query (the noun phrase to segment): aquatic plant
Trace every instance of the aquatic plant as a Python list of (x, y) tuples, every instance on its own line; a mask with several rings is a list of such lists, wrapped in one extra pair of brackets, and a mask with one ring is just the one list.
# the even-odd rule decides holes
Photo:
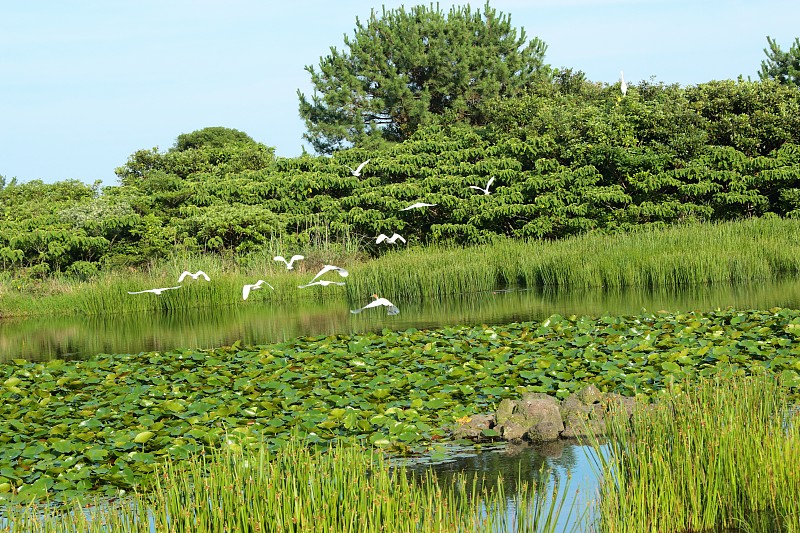
[(770, 532), (774, 531), (793, 532), (800, 531), (800, 433), (796, 409), (775, 376), (762, 373), (748, 377), (732, 376), (714, 376), (692, 381), (682, 381), (660, 395), (654, 405), (634, 411), (630, 419), (626, 413), (619, 413), (609, 421), (610, 435), (607, 454), (599, 454), (598, 469), (601, 481), (599, 504), (599, 530), (611, 533), (653, 531), (668, 532), (732, 530)]
[(514, 498), (504, 495), (502, 478), (491, 482), (459, 474), (448, 484), (441, 483), (432, 471), (421, 477), (410, 476), (403, 467), (391, 467), (377, 450), (338, 446), (314, 450), (301, 440), (291, 438), (281, 450), (272, 452), (262, 446), (244, 450), (234, 444), (178, 462), (170, 461), (156, 469), (152, 491), (134, 493), (112, 501), (96, 500), (89, 508), (75, 502), (61, 506), (5, 506), (5, 519), (10, 530), (31, 533), (130, 533), (160, 531), (176, 533), (200, 533), (270, 531), (297, 532), (351, 532), (370, 531), (403, 532), (431, 531), (442, 532), (486, 532), (511, 531), (538, 533), (559, 533), (564, 511), (571, 513), (575, 510), (566, 506), (568, 480), (563, 486), (558, 482), (520, 481)]

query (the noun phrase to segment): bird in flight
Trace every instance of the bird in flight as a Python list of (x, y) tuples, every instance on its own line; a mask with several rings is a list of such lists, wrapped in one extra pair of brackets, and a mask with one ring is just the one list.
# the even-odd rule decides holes
[(432, 204), (420, 202), (418, 202), (400, 210), (404, 211), (418, 208), (435, 206), (438, 204)]
[(195, 273), (190, 273), (192, 272), (186, 271), (182, 272), (182, 273), (178, 279), (178, 283), (180, 283), (188, 276), (195, 280), (197, 280), (201, 275), (206, 281), (210, 281), (209, 275), (200, 270)]
[(273, 286), (263, 280), (259, 279), (255, 284), (244, 284), (242, 294), (243, 300), (247, 300), (251, 291), (254, 290), (261, 289), (263, 284), (274, 290)]
[(303, 260), (305, 256), (299, 255), (293, 255), (288, 261), (282, 256), (275, 256), (273, 259), (276, 261), (283, 261), (286, 265), (288, 270), (293, 270), (293, 263), (297, 260)]
[(331, 265), (324, 265), (322, 269), (313, 277), (310, 283), (314, 281), (326, 273), (331, 271), (335, 271), (342, 277), (347, 277), (349, 274), (349, 272), (343, 268), (337, 266)]
[(376, 244), (378, 244), (385, 241), (391, 244), (393, 244), (398, 240), (402, 241), (404, 244), (407, 240), (397, 233), (393, 233), (392, 237), (388, 237), (382, 233), (376, 239)]
[(319, 280), (317, 281), (312, 281), (305, 285), (297, 286), (301, 289), (309, 287), (315, 285), (325, 286), (332, 285), (344, 286), (346, 282), (340, 282), (324, 280)]
[(156, 288), (140, 291), (128, 291), (128, 294), (133, 294), (152, 293), (157, 295), (161, 295), (163, 291), (178, 289), (182, 286), (175, 286), (173, 287)]
[(482, 191), (484, 195), (488, 195), (490, 194), (489, 189), (492, 184), (493, 183), (495, 178), (491, 177), (488, 181), (485, 188), (482, 188), (478, 186), (472, 185), (468, 186), (471, 188)]
[(377, 294), (373, 294), (372, 296), (375, 300), (366, 305), (359, 309), (349, 311), (353, 314), (357, 314), (361, 312), (366, 309), (371, 308), (383, 306), (387, 307), (387, 315), (394, 315), (399, 314), (400, 310), (395, 305), (385, 298), (379, 298)]
[(620, 71), (621, 76), (620, 77), (620, 88), (623, 96), (625, 96), (627, 92), (628, 87), (624, 79), (624, 76), (623, 71)]
[(361, 173), (361, 171), (366, 164), (370, 161), (368, 158), (367, 160), (361, 163), (356, 169), (352, 169), (351, 167), (347, 166), (353, 176), (358, 177), (360, 177)]

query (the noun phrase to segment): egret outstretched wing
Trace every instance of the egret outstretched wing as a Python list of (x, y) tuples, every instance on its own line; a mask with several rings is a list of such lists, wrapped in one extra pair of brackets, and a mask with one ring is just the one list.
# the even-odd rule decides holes
[(372, 296), (376, 299), (359, 309), (351, 310), (351, 314), (357, 314), (361, 312), (366, 309), (383, 306), (387, 308), (387, 315), (394, 315), (399, 314), (400, 310), (391, 302), (385, 298), (378, 298), (376, 294)]
[(169, 287), (149, 289), (140, 291), (128, 291), (127, 290), (128, 294), (133, 294), (152, 293), (157, 295), (161, 295), (165, 291), (169, 290), (173, 290), (181, 288), (181, 286), (175, 286), (173, 287)]
[(263, 284), (274, 290), (273, 286), (263, 280), (259, 279), (255, 284), (244, 284), (242, 294), (244, 301), (248, 298), (251, 291), (254, 290), (261, 289)]
[(356, 177), (360, 177), (361, 173), (361, 171), (366, 164), (370, 161), (368, 158), (367, 160), (361, 163), (355, 170), (348, 166), (347, 168), (350, 170), (352, 175)]
[(210, 281), (209, 276), (201, 270), (200, 270), (195, 273), (190, 273), (192, 272), (186, 271), (182, 272), (182, 273), (178, 279), (178, 283), (181, 283), (188, 275), (193, 279), (197, 280), (201, 275), (206, 281)]
[(316, 281), (312, 281), (305, 285), (297, 286), (302, 289), (315, 285), (325, 286), (332, 285), (344, 286), (346, 282), (340, 282), (325, 280), (320, 280)]
[(276, 261), (283, 261), (286, 265), (288, 270), (293, 269), (293, 263), (297, 260), (303, 260), (305, 256), (299, 255), (293, 255), (288, 261), (282, 256), (275, 256), (273, 259)]
[(493, 183), (495, 178), (491, 177), (488, 181), (485, 188), (479, 187), (480, 186), (470, 185), (469, 187), (483, 192), (485, 196), (490, 194), (489, 189), (492, 184)]
[(337, 272), (341, 277), (347, 277), (349, 274), (349, 272), (343, 268), (333, 265), (324, 265), (322, 269), (312, 278), (311, 282), (315, 281), (315, 280), (323, 275), (328, 272), (333, 271)]
[(403, 211), (420, 208), (425, 207), (430, 207), (435, 206), (438, 204), (433, 204), (421, 202), (417, 202), (405, 208), (401, 209)]

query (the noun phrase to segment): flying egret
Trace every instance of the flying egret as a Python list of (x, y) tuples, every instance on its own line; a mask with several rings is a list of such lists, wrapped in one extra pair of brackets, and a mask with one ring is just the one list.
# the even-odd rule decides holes
[(621, 76), (620, 77), (620, 89), (624, 97), (626, 95), (628, 86), (627, 85), (624, 79), (624, 76), (623, 71), (620, 71)]
[(186, 271), (182, 272), (182, 273), (178, 279), (178, 283), (180, 283), (184, 280), (186, 276), (190, 276), (192, 279), (197, 280), (201, 275), (206, 281), (210, 281), (209, 275), (200, 270), (195, 273), (190, 273), (192, 272)]
[(259, 279), (255, 284), (244, 284), (242, 292), (243, 300), (247, 300), (251, 290), (261, 289), (263, 284), (274, 290), (273, 286), (263, 280)]
[(140, 291), (128, 291), (128, 294), (133, 294), (152, 293), (157, 295), (161, 295), (163, 291), (178, 289), (182, 286), (175, 286), (173, 287), (157, 288)]
[(366, 164), (370, 161), (368, 158), (367, 160), (361, 163), (355, 170), (348, 166), (347, 167), (351, 172), (352, 175), (356, 177), (360, 177), (361, 173), (361, 171)]
[(347, 277), (349, 274), (349, 272), (343, 268), (337, 266), (331, 265), (324, 265), (322, 269), (312, 278), (311, 282), (315, 281), (319, 277), (330, 271), (335, 271), (342, 277)]
[(435, 206), (438, 204), (434, 204), (419, 202), (418, 202), (400, 210), (404, 211), (418, 208)]
[(383, 306), (387, 307), (387, 315), (394, 315), (399, 314), (400, 310), (393, 304), (385, 298), (379, 298), (377, 294), (373, 294), (372, 296), (376, 300), (359, 309), (349, 311), (353, 314), (357, 314), (366, 309), (376, 307)]
[(485, 188), (482, 188), (478, 186), (472, 185), (468, 186), (471, 188), (482, 191), (484, 195), (488, 195), (490, 194), (489, 189), (493, 182), (495, 178), (491, 177), (488, 181)]
[(276, 261), (283, 261), (286, 265), (288, 270), (293, 270), (293, 263), (297, 260), (303, 260), (305, 256), (299, 255), (293, 255), (290, 260), (287, 261), (283, 256), (275, 256), (273, 259)]
[(346, 282), (340, 282), (324, 280), (320, 280), (316, 281), (312, 281), (305, 285), (297, 286), (301, 289), (309, 287), (314, 285), (327, 286), (333, 284), (333, 285), (344, 286)]
[(376, 239), (376, 244), (378, 244), (385, 241), (391, 244), (393, 244), (398, 240), (402, 241), (404, 244), (407, 240), (397, 233), (393, 233), (392, 237), (388, 237), (382, 233)]

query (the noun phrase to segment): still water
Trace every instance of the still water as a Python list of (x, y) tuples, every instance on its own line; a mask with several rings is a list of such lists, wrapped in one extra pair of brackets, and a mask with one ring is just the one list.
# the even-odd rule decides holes
[(75, 316), (0, 320), (0, 363), (15, 358), (42, 360), (57, 358), (83, 358), (100, 353), (132, 353), (179, 348), (209, 348), (229, 345), (240, 339), (245, 344), (267, 343), (305, 335), (325, 335), (414, 328), (420, 329), (461, 324), (502, 324), (518, 321), (541, 320), (553, 314), (577, 315), (627, 314), (663, 310), (671, 311), (706, 310), (729, 307), (743, 308), (800, 307), (800, 281), (786, 280), (735, 286), (725, 285), (708, 285), (652, 290), (631, 289), (625, 290), (541, 291), (527, 290), (462, 294), (436, 300), (416, 301), (393, 301), (402, 310), (397, 316), (387, 316), (384, 308), (370, 309), (355, 316), (348, 311), (368, 302), (351, 302), (352, 308), (340, 301), (304, 301), (272, 305), (262, 302), (249, 302), (233, 307), (202, 308), (178, 313), (123, 313), (106, 316)]
[[(743, 285), (704, 285), (656, 290), (618, 290), (548, 291), (518, 290), (462, 294), (442, 299), (422, 301), (393, 301), (402, 310), (398, 316), (387, 316), (384, 308), (371, 309), (355, 316), (348, 311), (368, 302), (306, 301), (279, 305), (251, 302), (234, 307), (196, 309), (180, 313), (121, 314), (101, 317), (56, 317), (0, 320), (0, 363), (15, 358), (42, 360), (57, 358), (83, 358), (100, 353), (131, 353), (178, 348), (209, 348), (233, 344), (237, 339), (246, 344), (267, 343), (305, 335), (340, 334), (414, 328), (421, 329), (460, 324), (503, 324), (518, 321), (541, 320), (553, 314), (572, 315), (628, 314), (663, 310), (674, 312), (732, 307), (743, 308), (800, 307), (800, 281), (786, 280)], [(572, 444), (556, 443), (545, 447), (511, 447), (478, 453), (474, 450), (450, 454), (446, 460), (433, 465), (421, 462), (411, 468), (433, 467), (441, 478), (456, 472), (483, 475), (490, 479), (502, 476), (508, 497), (513, 498), (516, 479), (537, 479), (544, 466), (553, 480), (570, 478), (569, 490), (575, 491), (575, 497), (567, 501), (566, 507), (574, 506), (576, 514), (558, 526), (561, 531), (588, 531), (597, 490), (597, 480), (592, 467), (592, 449)], [(509, 515), (509, 527), (502, 531), (515, 531)]]

